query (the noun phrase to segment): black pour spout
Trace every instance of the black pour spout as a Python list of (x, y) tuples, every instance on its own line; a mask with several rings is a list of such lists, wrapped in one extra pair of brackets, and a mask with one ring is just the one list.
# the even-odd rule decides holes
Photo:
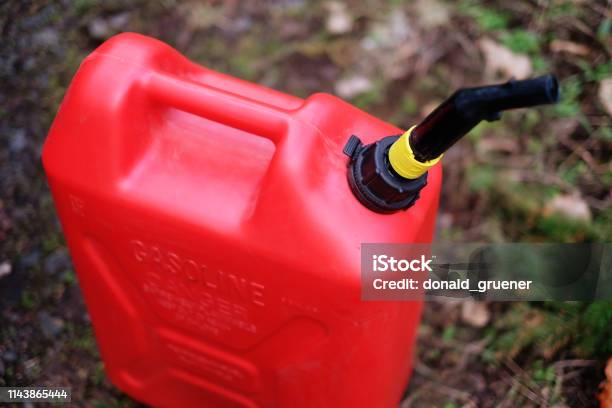
[(503, 84), (471, 88), (460, 89), (440, 105), (419, 124), (413, 130), (410, 137), (410, 146), (416, 159), (421, 162), (436, 159), (482, 120), (492, 121), (497, 120), (501, 117), (501, 111), (558, 102), (559, 96), (559, 88), (557, 79), (552, 75), (546, 75), (526, 80), (511, 80)]

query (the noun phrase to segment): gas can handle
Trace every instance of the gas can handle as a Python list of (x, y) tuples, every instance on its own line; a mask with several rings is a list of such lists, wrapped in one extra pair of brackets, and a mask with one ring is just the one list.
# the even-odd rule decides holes
[(180, 78), (153, 70), (142, 78), (142, 85), (146, 91), (153, 99), (186, 112), (194, 114), (240, 130), (266, 138), (278, 145), (287, 133), (288, 121), (289, 117), (286, 111), (274, 106), (244, 98), (229, 92), (203, 84)]
[(285, 205), (291, 208), (296, 195), (290, 191), (293, 187), (288, 181), (295, 175), (299, 158), (286, 154), (289, 150), (298, 151), (298, 145), (307, 148), (309, 143), (308, 138), (292, 138), (287, 135), (295, 131), (295, 127), (304, 126), (297, 121), (292, 121), (290, 111), (274, 106), (259, 102), (207, 85), (180, 78), (164, 73), (153, 71), (142, 78), (142, 85), (147, 93), (152, 99), (161, 103), (270, 140), (277, 146), (259, 190), (258, 196), (251, 212), (242, 220), (252, 226), (269, 223), (270, 219), (277, 217), (276, 208), (278, 204), (278, 197), (285, 197)]

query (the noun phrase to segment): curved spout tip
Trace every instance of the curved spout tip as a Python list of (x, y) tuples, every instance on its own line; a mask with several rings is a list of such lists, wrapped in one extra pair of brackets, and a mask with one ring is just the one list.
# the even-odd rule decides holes
[(500, 105), (500, 110), (510, 109), (556, 103), (560, 97), (559, 85), (555, 75), (549, 74), (531, 79), (516, 81), (518, 80), (511, 80), (506, 84), (507, 92), (502, 91), (497, 94), (495, 99)]
[(500, 119), (502, 111), (555, 103), (560, 99), (559, 83), (554, 75), (549, 74), (534, 78), (523, 80), (511, 80), (502, 84), (460, 89), (439, 106), (414, 129), (410, 137), (410, 144), (416, 159), (423, 162), (437, 158), (481, 121), (485, 120), (490, 121)]
[(560, 98), (560, 93), (559, 86), (557, 78), (554, 75), (550, 74), (540, 78), (544, 78), (545, 84), (545, 91), (547, 95), (548, 103), (552, 104), (558, 102)]

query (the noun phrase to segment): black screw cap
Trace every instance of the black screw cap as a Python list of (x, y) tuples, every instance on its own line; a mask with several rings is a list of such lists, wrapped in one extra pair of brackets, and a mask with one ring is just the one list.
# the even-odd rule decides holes
[(344, 148), (343, 152), (350, 157), (348, 179), (351, 189), (360, 202), (368, 208), (378, 213), (393, 213), (411, 207), (419, 197), (419, 192), (427, 185), (427, 173), (414, 180), (402, 178), (392, 168), (388, 159), (388, 150), (401, 135), (389, 136), (381, 139), (374, 143), (364, 146), (356, 135), (351, 135)]

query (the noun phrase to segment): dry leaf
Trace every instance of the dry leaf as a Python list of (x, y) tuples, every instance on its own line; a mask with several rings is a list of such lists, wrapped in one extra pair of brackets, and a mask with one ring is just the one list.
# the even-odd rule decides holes
[(490, 313), (485, 302), (479, 302), (472, 300), (468, 300), (462, 303), (461, 313), (461, 317), (463, 321), (473, 327), (480, 328), (484, 327), (488, 323), (490, 319)]
[(419, 0), (416, 4), (416, 11), (418, 15), (420, 25), (426, 28), (430, 28), (442, 26), (448, 23), (450, 16), (448, 5), (437, 0)]
[(8, 262), (4, 262), (0, 264), (0, 278), (7, 275), (11, 273), (12, 268), (10, 263)]
[(341, 34), (349, 32), (352, 28), (353, 24), (353, 18), (348, 12), (346, 4), (338, 1), (331, 1), (326, 4), (326, 7), (329, 13), (326, 22), (326, 27), (329, 32), (333, 34)]
[(598, 399), (600, 404), (600, 408), (612, 408), (612, 358), (610, 358), (607, 363), (605, 370), (606, 379), (600, 384), (600, 391), (598, 395)]
[(394, 49), (405, 43), (415, 34), (407, 17), (403, 10), (398, 8), (392, 8), (384, 20), (372, 24), (371, 28), (361, 42), (361, 47), (367, 51), (378, 52), (382, 49)]
[(550, 50), (556, 53), (561, 52), (566, 52), (571, 54), (585, 56), (590, 53), (590, 48), (582, 44), (577, 43), (569, 41), (561, 40), (557, 39), (550, 43)]
[(481, 139), (476, 147), (479, 153), (499, 152), (508, 153), (517, 153), (519, 150), (518, 140), (516, 139), (505, 137), (506, 138), (496, 137), (490, 137)]
[(345, 98), (351, 98), (360, 94), (368, 91), (372, 89), (373, 85), (371, 81), (368, 77), (360, 75), (356, 75), (354, 76), (345, 78), (338, 81), (335, 85), (335, 91), (338, 96)]
[(558, 195), (548, 202), (544, 209), (544, 216), (556, 214), (578, 221), (591, 221), (591, 212), (587, 203), (579, 194), (570, 194), (568, 195)]
[(568, 118), (559, 118), (550, 124), (551, 128), (551, 134), (554, 134), (559, 141), (566, 138), (573, 134), (580, 124), (579, 120), (575, 117), (570, 117)]
[(223, 25), (226, 23), (227, 19), (222, 7), (214, 7), (203, 2), (188, 3), (186, 2), (178, 6), (179, 14), (185, 16), (186, 27), (187, 31), (193, 31)]
[(612, 78), (608, 78), (601, 81), (598, 94), (600, 101), (609, 115), (612, 115)]
[(489, 75), (494, 75), (499, 72), (508, 77), (513, 77), (517, 79), (523, 79), (530, 76), (532, 72), (532, 67), (530, 59), (525, 55), (515, 53), (503, 46), (488, 38), (483, 38), (478, 43), (479, 47), (484, 55), (486, 67), (485, 68)]

